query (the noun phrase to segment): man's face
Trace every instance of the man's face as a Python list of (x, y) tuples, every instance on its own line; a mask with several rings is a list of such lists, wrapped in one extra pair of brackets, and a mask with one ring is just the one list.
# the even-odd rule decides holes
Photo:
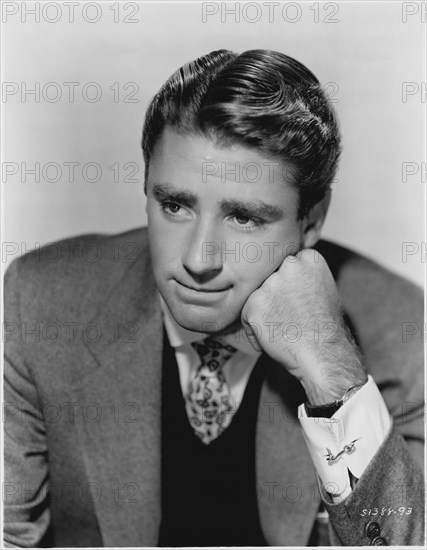
[(177, 323), (186, 329), (201, 332), (215, 332), (231, 325), (237, 328), (242, 308), (250, 295), (277, 269), (288, 254), (294, 254), (301, 245), (303, 236), (303, 224), (297, 217), (299, 203), (297, 190), (286, 179), (287, 166), (252, 149), (238, 145), (222, 148), (212, 140), (201, 136), (183, 136), (167, 128), (158, 142), (151, 158), (147, 183), (147, 210), (149, 243), (155, 279), (160, 292)]

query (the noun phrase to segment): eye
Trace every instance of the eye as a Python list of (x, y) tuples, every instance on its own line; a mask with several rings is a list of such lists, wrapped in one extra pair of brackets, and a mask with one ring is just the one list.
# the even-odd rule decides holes
[(173, 221), (183, 221), (191, 219), (192, 216), (190, 211), (184, 206), (177, 202), (172, 200), (165, 200), (160, 202), (160, 208), (164, 215), (168, 218)]
[(162, 207), (164, 210), (169, 212), (173, 214), (177, 214), (180, 211), (181, 207), (179, 204), (171, 201), (167, 201), (167, 202), (162, 203)]
[(240, 215), (236, 215), (235, 218), (238, 224), (241, 225), (245, 225), (252, 220), (249, 217)]
[(256, 228), (262, 225), (263, 224), (263, 220), (241, 214), (233, 214), (235, 215), (231, 216), (236, 222), (238, 226), (246, 230), (251, 230)]

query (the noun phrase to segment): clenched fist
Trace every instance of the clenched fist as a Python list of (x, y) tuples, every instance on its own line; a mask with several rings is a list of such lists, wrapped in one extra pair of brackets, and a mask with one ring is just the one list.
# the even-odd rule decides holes
[(358, 351), (344, 321), (339, 297), (334, 279), (326, 262), (320, 254), (312, 249), (304, 249), (296, 256), (289, 256), (284, 260), (279, 269), (267, 278), (262, 285), (249, 296), (242, 310), (241, 321), (247, 335), (256, 349), (263, 350), (273, 359), (284, 367), (301, 382), (312, 405), (321, 405), (341, 398), (349, 387), (365, 383), (368, 378), (359, 357)]

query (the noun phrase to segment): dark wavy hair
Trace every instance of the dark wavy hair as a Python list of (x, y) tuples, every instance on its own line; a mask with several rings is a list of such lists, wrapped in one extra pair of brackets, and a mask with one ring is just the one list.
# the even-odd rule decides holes
[(251, 50), (238, 54), (225, 50), (217, 50), (187, 63), (173, 73), (153, 98), (146, 113), (142, 138), (142, 146), (145, 164), (145, 176), (147, 180), (150, 159), (154, 146), (167, 125), (182, 134), (202, 134), (218, 141), (221, 145), (238, 144), (256, 149), (291, 165), (293, 169), (293, 182), (299, 190), (300, 201), (298, 215), (302, 219), (317, 202), (321, 200), (329, 188), (336, 172), (340, 150), (340, 134), (335, 113), (318, 80), (304, 65), (292, 58), (278, 52), (267, 50)]

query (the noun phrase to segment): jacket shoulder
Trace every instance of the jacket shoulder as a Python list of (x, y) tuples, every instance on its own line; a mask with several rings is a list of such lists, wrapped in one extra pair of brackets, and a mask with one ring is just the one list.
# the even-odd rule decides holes
[(399, 415), (405, 403), (410, 404), (415, 413), (422, 410), (424, 381), (423, 371), (424, 357), (424, 322), (423, 291), (417, 285), (394, 273), (372, 260), (356, 252), (328, 241), (320, 241), (316, 248), (327, 262), (334, 276), (348, 324), (360, 348), (366, 367), (382, 392), (390, 412)]
[(394, 312), (398, 313), (400, 317), (404, 314), (409, 314), (412, 320), (421, 320), (423, 316), (423, 291), (419, 286), (386, 268), (375, 261), (357, 252), (329, 241), (321, 240), (315, 247), (325, 259), (329, 266), (335, 279), (344, 307), (353, 311), (364, 311), (368, 309), (371, 314), (378, 312), (390, 314), (393, 318)]
[(10, 310), (9, 306), (18, 299), (24, 311), (39, 311), (47, 308), (51, 310), (68, 308), (72, 311), (96, 309), (99, 304), (119, 281), (127, 269), (137, 262), (149, 263), (149, 258), (146, 227), (117, 234), (85, 234), (53, 242), (29, 252), (13, 260), (6, 271), (4, 288), (5, 302), (5, 316)]

